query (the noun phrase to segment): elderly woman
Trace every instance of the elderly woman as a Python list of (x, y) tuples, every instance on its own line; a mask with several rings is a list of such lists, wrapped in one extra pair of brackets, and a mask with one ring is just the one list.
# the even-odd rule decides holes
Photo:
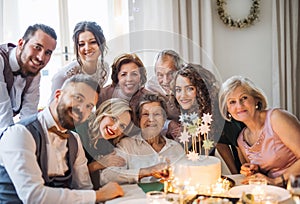
[(113, 98), (105, 101), (99, 106), (94, 114), (90, 118), (88, 122), (80, 126), (76, 127), (76, 130), (79, 134), (81, 138), (86, 154), (88, 161), (88, 166), (92, 177), (92, 181), (96, 190), (99, 186), (99, 171), (109, 166), (122, 166), (125, 164), (125, 160), (121, 157), (116, 155), (113, 149), (123, 136), (130, 131), (131, 127), (131, 109), (128, 102), (123, 99)]
[(180, 144), (161, 135), (161, 130), (166, 119), (165, 104), (164, 97), (153, 94), (146, 94), (139, 104), (137, 113), (139, 121), (139, 125), (141, 129), (141, 133), (132, 137), (123, 138), (117, 145), (116, 152), (126, 160), (126, 165), (122, 167), (109, 167), (103, 170), (101, 176), (101, 184), (107, 183), (110, 181), (115, 181), (119, 183), (136, 183), (140, 181), (153, 181), (157, 179), (152, 176), (157, 175), (166, 167), (168, 163), (160, 161), (160, 158), (167, 158), (171, 163), (174, 162), (181, 157), (184, 153), (183, 149)]
[(262, 90), (257, 87), (250, 79), (239, 76), (233, 76), (224, 82), (220, 91), (219, 100), (221, 113), (224, 118), (229, 121), (233, 118), (238, 121), (243, 122), (246, 126), (239, 135), (238, 140), (238, 145), (241, 152), (241, 160), (243, 164), (241, 169), (241, 173), (248, 177), (243, 182), (247, 183), (249, 178), (253, 175), (259, 177), (266, 178), (268, 183), (273, 185), (284, 186), (290, 174), (300, 174), (300, 153), (299, 149), (300, 143), (300, 124), (298, 119), (290, 113), (284, 110), (275, 108), (267, 109), (267, 100)]

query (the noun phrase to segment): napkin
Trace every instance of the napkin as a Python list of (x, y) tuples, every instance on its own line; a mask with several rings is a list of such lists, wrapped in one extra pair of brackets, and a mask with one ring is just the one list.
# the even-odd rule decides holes
[(151, 183), (138, 183), (138, 186), (146, 193), (150, 191), (162, 191), (164, 188), (164, 184), (159, 182), (153, 182)]

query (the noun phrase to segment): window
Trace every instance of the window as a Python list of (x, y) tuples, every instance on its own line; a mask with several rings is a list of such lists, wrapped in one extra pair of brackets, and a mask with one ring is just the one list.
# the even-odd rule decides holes
[(72, 35), (76, 23), (84, 20), (97, 22), (102, 28), (107, 41), (125, 33), (128, 33), (129, 28), (128, 23), (128, 10), (127, 1), (121, 0), (90, 0), (86, 1), (78, 0), (58, 0), (54, 1), (44, 0), (0, 0), (0, 9), (2, 14), (0, 14), (0, 24), (3, 29), (0, 35), (0, 41), (4, 43), (11, 42), (16, 43), (23, 34), (28, 26), (37, 23), (42, 23), (50, 26), (55, 29), (58, 37), (56, 50), (53, 54), (51, 59), (47, 66), (41, 71), (42, 79), (40, 87), (41, 91), (40, 102), (39, 106), (42, 107), (47, 106), (49, 94), (51, 89), (51, 79), (54, 74), (67, 63), (74, 59)]

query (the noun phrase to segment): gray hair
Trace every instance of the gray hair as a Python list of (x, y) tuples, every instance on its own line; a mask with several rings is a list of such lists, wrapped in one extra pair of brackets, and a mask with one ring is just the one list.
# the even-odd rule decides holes
[(163, 62), (167, 60), (167, 57), (170, 57), (172, 59), (176, 70), (179, 70), (182, 64), (182, 61), (178, 53), (173, 50), (163, 50), (161, 51), (156, 55), (155, 60), (154, 66), (156, 67), (158, 61), (162, 61)]

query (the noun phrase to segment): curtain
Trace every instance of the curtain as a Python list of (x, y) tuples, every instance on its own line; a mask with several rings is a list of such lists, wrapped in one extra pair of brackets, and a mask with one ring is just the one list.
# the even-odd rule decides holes
[[(156, 52), (162, 49), (172, 49), (179, 53), (185, 62), (195, 63), (203, 65), (206, 68), (213, 72), (219, 77), (218, 73), (214, 71), (215, 69), (213, 61), (213, 45), (211, 0), (155, 0), (133, 0), (129, 2), (130, 24), (130, 51), (134, 52), (139, 51), (138, 55), (143, 57), (143, 63), (148, 64), (153, 62), (154, 56), (150, 53), (151, 51)], [(149, 69), (147, 73), (153, 74)]]
[(299, 1), (285, 1), (277, 0), (273, 2), (272, 24), (273, 32), (272, 64), (273, 74), (272, 78), (273, 90), (273, 107), (280, 107), (294, 114), (300, 119), (300, 56), (300, 39), (299, 30), (300, 6)]
[(179, 50), (181, 51), (183, 59), (188, 62), (200, 64), (211, 71), (213, 71), (219, 78), (219, 75), (215, 69), (213, 61), (213, 49), (212, 16), (212, 7), (211, 5), (212, 1), (208, 0), (173, 0), (173, 8), (174, 32), (178, 33), (183, 36), (179, 40)]

